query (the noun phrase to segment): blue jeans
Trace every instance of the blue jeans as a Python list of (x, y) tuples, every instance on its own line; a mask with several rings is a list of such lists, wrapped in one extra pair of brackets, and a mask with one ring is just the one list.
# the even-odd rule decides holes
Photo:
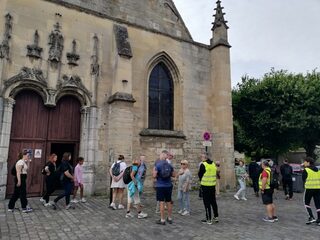
[(245, 198), (246, 192), (246, 184), (245, 180), (239, 178), (238, 180), (240, 187), (240, 188), (236, 194), (237, 196), (241, 198)]
[(180, 190), (178, 191), (178, 195), (179, 209), (182, 210), (186, 210), (186, 211), (190, 212), (190, 204), (189, 191), (185, 192), (184, 192)]

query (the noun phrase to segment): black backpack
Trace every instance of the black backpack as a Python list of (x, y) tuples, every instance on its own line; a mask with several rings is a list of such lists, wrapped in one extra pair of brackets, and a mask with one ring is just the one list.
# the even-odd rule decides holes
[(125, 184), (127, 184), (131, 182), (132, 181), (131, 174), (132, 167), (130, 166), (128, 166), (125, 170), (123, 176), (123, 180)]
[(271, 168), (270, 175), (270, 188), (273, 189), (278, 189), (279, 185), (279, 174), (277, 173), (275, 168)]
[(19, 160), (17, 160), (11, 169), (11, 176), (12, 174), (15, 178), (17, 176), (16, 165)]
[(112, 168), (112, 175), (115, 176), (119, 176), (120, 174), (120, 166), (121, 162), (116, 162)]

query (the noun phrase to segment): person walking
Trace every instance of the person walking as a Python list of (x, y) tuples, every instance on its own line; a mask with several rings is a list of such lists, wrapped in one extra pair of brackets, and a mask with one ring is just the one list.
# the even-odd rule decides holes
[(282, 178), (283, 188), (286, 199), (287, 200), (292, 200), (293, 194), (293, 183), (292, 179), (293, 171), (292, 167), (290, 166), (287, 159), (285, 159), (283, 164), (280, 167), (280, 171)]
[(27, 174), (29, 166), (30, 160), (30, 153), (26, 150), (22, 150), (24, 151), (18, 155), (19, 160), (16, 162), (12, 173), (15, 173), (14, 180), (14, 192), (10, 199), (8, 206), (8, 210), (9, 212), (13, 212), (15, 208), (15, 204), (19, 197), (20, 199), (22, 211), (24, 213), (28, 213), (33, 211), (33, 209), (28, 206), (28, 201), (26, 196), (27, 194), (26, 184)]
[(61, 164), (59, 167), (61, 185), (63, 186), (64, 192), (55, 198), (52, 204), (54, 210), (58, 209), (57, 208), (57, 202), (64, 197), (65, 197), (65, 201), (66, 205), (65, 209), (68, 210), (71, 208), (74, 208), (74, 206), (70, 204), (70, 196), (72, 192), (73, 186), (74, 177), (73, 175), (74, 171), (73, 167), (70, 162), (71, 158), (71, 153), (67, 152), (66, 151), (63, 155)]
[[(171, 164), (166, 160), (167, 156), (167, 151), (165, 150), (160, 153), (160, 157), (158, 161), (157, 160), (153, 171), (153, 177), (156, 178), (156, 197), (158, 202), (159, 200), (160, 210), (160, 218), (156, 223), (158, 224), (165, 225), (167, 220), (168, 223), (171, 224), (173, 223), (172, 216), (172, 186), (173, 188), (171, 177), (175, 177), (175, 173), (173, 168)], [(165, 219), (165, 204), (166, 202), (167, 210), (168, 214), (167, 219)]]
[(246, 180), (248, 176), (247, 171), (246, 173), (246, 169), (243, 159), (239, 160), (239, 164), (240, 165), (236, 166), (236, 171), (235, 169), (237, 180), (240, 186), (240, 188), (234, 196), (235, 199), (240, 200), (247, 200), (246, 195)]
[(51, 194), (55, 191), (56, 187), (57, 178), (56, 173), (56, 167), (57, 155), (53, 153), (49, 155), (49, 162), (48, 162), (43, 170), (43, 174), (47, 175), (46, 176), (45, 183), (46, 181), (46, 191), (42, 198), (44, 206), (47, 207), (51, 206), (51, 203), (49, 202)]
[(259, 197), (259, 176), (262, 171), (262, 168), (257, 164), (256, 159), (253, 159), (250, 163), (248, 167), (249, 176), (252, 182), (252, 186), (254, 190), (256, 197)]
[[(218, 208), (216, 200), (216, 194), (215, 190), (216, 182), (216, 173), (217, 171), (216, 166), (213, 162), (213, 161), (208, 158), (208, 154), (204, 152), (201, 156), (202, 160), (198, 174), (201, 183), (201, 187), (203, 194), (203, 200), (206, 213), (206, 219), (203, 219), (202, 222), (211, 225), (214, 223), (212, 222), (218, 222)], [(213, 210), (213, 214), (214, 216), (212, 218), (211, 207)]]
[(125, 216), (127, 218), (131, 218), (135, 216), (131, 213), (131, 206), (132, 204), (136, 205), (136, 207), (138, 214), (137, 216), (139, 220), (145, 218), (149, 215), (142, 211), (142, 207), (140, 199), (141, 195), (143, 191), (143, 183), (141, 179), (141, 175), (139, 173), (138, 175), (139, 168), (142, 164), (141, 159), (137, 160), (134, 160), (133, 163), (130, 174), (130, 176), (132, 180), (128, 183), (127, 188), (128, 195), (127, 202), (127, 212)]
[(275, 214), (275, 206), (273, 202), (273, 190), (270, 186), (271, 176), (271, 171), (270, 167), (269, 162), (265, 160), (261, 164), (263, 170), (259, 178), (259, 187), (261, 192), (262, 200), (263, 203), (266, 207), (267, 216), (263, 218), (264, 221), (269, 222), (273, 222), (278, 221), (278, 217)]
[(80, 188), (80, 201), (81, 203), (85, 203), (86, 201), (86, 200), (83, 196), (84, 187), (83, 180), (83, 168), (84, 158), (82, 157), (78, 157), (77, 160), (77, 164), (75, 168), (74, 175), (74, 187), (72, 203), (78, 203), (79, 201), (76, 199), (78, 188)]
[[(124, 190), (126, 186), (124, 182), (123, 183), (123, 178), (124, 170), (125, 170), (127, 166), (125, 162), (124, 161), (124, 156), (119, 154), (118, 159), (115, 163), (113, 163), (109, 171), (112, 178), (111, 188), (113, 189), (112, 198), (112, 202), (109, 207), (115, 210), (118, 209), (124, 209), (123, 200), (124, 194)], [(119, 203), (117, 208), (116, 204), (117, 200)]]
[(188, 167), (188, 161), (186, 160), (182, 160), (181, 163), (181, 168), (178, 173), (178, 195), (179, 209), (178, 213), (184, 216), (190, 215), (190, 198), (189, 196), (191, 187), (192, 175)]
[[(318, 226), (320, 226), (320, 172), (316, 166), (315, 167), (315, 162), (313, 158), (309, 157), (307, 157), (304, 161), (303, 165), (305, 169), (304, 170), (302, 174), (302, 180), (304, 181), (305, 185), (304, 202), (306, 210), (309, 216), (309, 217), (306, 223), (307, 224), (317, 223)], [(315, 220), (310, 204), (312, 199), (313, 198), (316, 209), (317, 215), (317, 220)]]

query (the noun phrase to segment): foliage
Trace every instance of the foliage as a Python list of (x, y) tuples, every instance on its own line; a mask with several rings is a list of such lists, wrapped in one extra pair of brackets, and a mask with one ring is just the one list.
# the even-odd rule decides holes
[(267, 155), (271, 155), (275, 156), (302, 145), (306, 150), (308, 155), (312, 156), (316, 144), (319, 143), (320, 135), (320, 74), (314, 71), (305, 75), (289, 73), (283, 70), (279, 71), (272, 70), (268, 73), (260, 80), (244, 76), (242, 80), (232, 92), (235, 136), (235, 149), (244, 152), (249, 155), (259, 157)]

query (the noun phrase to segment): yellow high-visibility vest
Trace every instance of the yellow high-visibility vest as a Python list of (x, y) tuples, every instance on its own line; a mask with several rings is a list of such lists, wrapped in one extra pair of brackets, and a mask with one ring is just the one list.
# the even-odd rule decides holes
[(305, 184), (305, 189), (320, 189), (320, 171), (316, 172), (310, 169), (311, 168), (307, 168), (305, 169), (308, 175)]
[(201, 163), (205, 166), (205, 170), (206, 170), (201, 180), (201, 185), (206, 186), (215, 186), (216, 184), (216, 171), (217, 171), (215, 163), (209, 164), (206, 162)]
[[(267, 166), (264, 170), (267, 172), (268, 176), (266, 185), (265, 189), (270, 189), (270, 183), (271, 169), (268, 167)], [(262, 189), (262, 178), (261, 180), (262, 172), (259, 177), (259, 188)]]

